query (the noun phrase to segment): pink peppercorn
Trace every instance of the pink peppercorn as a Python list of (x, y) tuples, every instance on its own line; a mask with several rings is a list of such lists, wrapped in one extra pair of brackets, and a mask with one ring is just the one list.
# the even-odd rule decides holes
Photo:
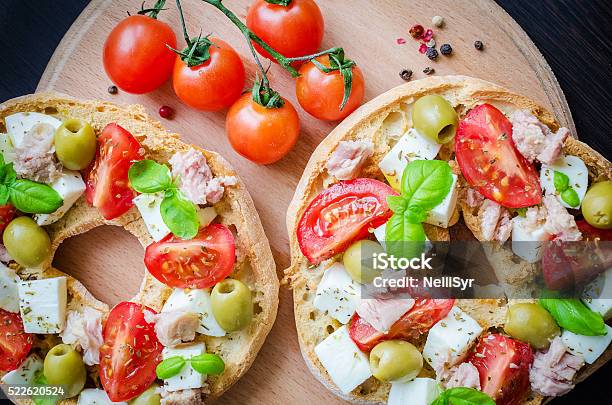
[(398, 45), (402, 45), (406, 43), (406, 40), (403, 38), (398, 38), (397, 37), (396, 42)]
[(428, 48), (426, 44), (421, 44), (419, 48), (419, 52), (422, 54), (425, 54), (426, 53)]
[(159, 114), (162, 118), (167, 119), (171, 119), (174, 114), (174, 110), (170, 107), (165, 105), (159, 108)]
[(423, 35), (422, 38), (422, 40), (426, 42), (432, 39), (434, 34), (432, 30), (431, 29), (427, 29)]

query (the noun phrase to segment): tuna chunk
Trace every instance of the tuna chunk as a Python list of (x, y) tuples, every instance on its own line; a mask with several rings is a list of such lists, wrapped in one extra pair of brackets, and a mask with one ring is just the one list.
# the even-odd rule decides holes
[(494, 240), (503, 243), (510, 237), (512, 226), (510, 214), (508, 212), (504, 207), (491, 200), (486, 199), (479, 209), (478, 215), (483, 239), (487, 241), (492, 241)]
[(84, 363), (91, 366), (99, 363), (99, 347), (103, 344), (102, 329), (102, 312), (89, 307), (85, 307), (82, 313), (74, 310), (68, 311), (66, 327), (60, 335), (64, 344), (73, 344), (79, 347), (83, 350), (83, 359)]
[(449, 388), (460, 387), (473, 388), (479, 390), (481, 389), (478, 369), (470, 362), (466, 362), (450, 369), (442, 382), (448, 390)]
[(511, 115), (510, 120), (513, 126), (512, 138), (518, 151), (530, 162), (537, 160), (543, 163), (550, 164), (561, 155), (563, 143), (569, 134), (568, 128), (560, 128), (555, 134), (532, 114), (527, 111), (517, 110)]
[(381, 332), (387, 332), (396, 321), (409, 310), (414, 306), (415, 300), (411, 298), (397, 298), (393, 299), (362, 299), (357, 307), (356, 311), (360, 317), (366, 321), (376, 329)]
[(568, 353), (566, 345), (563, 342), (560, 337), (556, 337), (552, 342), (547, 352), (540, 351), (535, 353), (534, 361), (529, 374), (532, 390), (541, 395), (546, 396), (558, 396), (566, 394), (574, 387), (573, 380), (577, 372), (584, 364), (584, 358)]
[(49, 183), (61, 176), (61, 165), (55, 158), (55, 150), (53, 142), (55, 129), (52, 125), (41, 123), (34, 126), (27, 134), (22, 143), (19, 147), (15, 147), (15, 153), (14, 168), (18, 176), (24, 178), (43, 183)]
[(162, 391), (162, 398), (160, 404), (163, 405), (204, 405), (204, 402), (201, 396), (200, 390), (196, 389), (186, 389), (188, 390), (183, 390), (171, 392)]
[(547, 214), (546, 216), (545, 229), (549, 234), (556, 235), (556, 240), (569, 241), (579, 241), (582, 237), (581, 233), (578, 229), (574, 218), (560, 202), (556, 196), (552, 195), (546, 195), (543, 199), (543, 204), (546, 209)]
[(468, 187), (466, 197), (466, 201), (469, 207), (473, 208), (480, 207), (484, 201), (484, 197), (476, 190)]
[(373, 144), (369, 141), (341, 141), (330, 157), (327, 163), (327, 169), (330, 175), (339, 180), (349, 180), (357, 177), (366, 160), (373, 154)]
[(155, 323), (154, 329), (158, 339), (163, 346), (170, 347), (175, 346), (183, 342), (194, 341), (197, 328), (199, 327), (199, 315), (193, 312), (181, 311), (171, 311), (159, 313), (155, 315), (150, 312), (145, 313), (145, 321)]

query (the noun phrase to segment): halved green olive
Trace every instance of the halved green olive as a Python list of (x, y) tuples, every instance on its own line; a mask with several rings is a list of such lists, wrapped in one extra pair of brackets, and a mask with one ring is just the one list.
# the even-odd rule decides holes
[(128, 405), (160, 405), (161, 397), (159, 393), (157, 393), (157, 385), (153, 385), (146, 390), (137, 397), (129, 401)]
[(65, 344), (60, 344), (53, 347), (47, 354), (44, 361), (43, 372), (48, 384), (53, 385), (63, 385), (66, 392), (63, 397), (68, 398), (78, 395), (82, 390), (85, 384), (87, 375), (85, 366), (81, 356), (72, 346)]
[(372, 350), (370, 354), (370, 366), (373, 376), (382, 381), (409, 381), (415, 378), (420, 372), (423, 366), (423, 358), (420, 352), (415, 346), (408, 342), (397, 340), (389, 340), (378, 344)]
[(49, 256), (51, 252), (51, 244), (49, 236), (45, 230), (29, 217), (24, 216), (13, 219), (4, 230), (3, 237), (3, 242), (10, 256), (21, 265), (25, 267), (36, 267), (45, 261)]
[(538, 349), (542, 349), (546, 348), (550, 345), (550, 341), (560, 334), (560, 329), (554, 319), (546, 309), (536, 303), (517, 303), (508, 307), (506, 322), (504, 328), (506, 333), (516, 339), (530, 343), (534, 347)]
[(96, 138), (93, 128), (87, 123), (77, 119), (65, 119), (55, 132), (54, 137), (54, 143), (57, 157), (63, 166), (71, 170), (81, 170), (87, 167), (94, 158), (96, 150)]
[(437, 95), (428, 95), (420, 98), (414, 103), (412, 114), (413, 127), (420, 133), (441, 144), (451, 141), (455, 135), (456, 130), (458, 123), (458, 117), (456, 112), (449, 102), (441, 96)]
[(241, 330), (249, 325), (253, 316), (253, 306), (251, 292), (245, 284), (235, 279), (225, 279), (217, 284), (213, 289), (211, 295), (211, 303), (213, 315), (223, 330), (230, 332)]
[(586, 221), (595, 228), (604, 229), (612, 229), (612, 181), (608, 180), (593, 184), (588, 190), (582, 203), (582, 213)]
[(343, 263), (347, 271), (353, 280), (359, 283), (367, 284), (372, 282), (374, 278), (380, 275), (380, 271), (374, 269), (374, 255), (384, 253), (385, 251), (383, 247), (378, 243), (370, 240), (361, 240), (354, 243), (347, 249), (343, 255)]

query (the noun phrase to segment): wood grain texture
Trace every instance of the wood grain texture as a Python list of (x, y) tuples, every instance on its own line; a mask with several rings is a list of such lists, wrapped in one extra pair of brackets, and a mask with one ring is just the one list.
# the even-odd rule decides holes
[[(573, 128), (573, 121), (563, 95), (549, 67), (520, 27), (491, 0), (474, 0), (468, 9), (454, 1), (433, 0), (415, 5), (411, 2), (397, 0), (353, 1), (328, 0), (319, 2), (327, 23), (323, 48), (340, 44), (361, 67), (366, 77), (366, 100), (402, 83), (398, 73), (405, 68), (413, 69), (415, 79), (423, 77), (422, 69), (433, 66), (438, 74), (466, 74), (492, 81), (533, 98), (552, 110), (563, 124)], [(113, 97), (105, 91), (110, 83), (102, 68), (101, 55), (104, 40), (110, 29), (137, 3), (129, 0), (93, 0), (74, 23), (57, 49), (39, 83), (38, 90), (57, 90), (77, 97), (107, 99), (120, 103), (142, 103), (153, 116), (161, 105), (171, 105), (177, 110), (175, 120), (162, 122), (168, 129), (182, 134), (183, 139), (220, 153), (229, 160), (244, 180), (258, 209), (279, 269), (288, 266), (288, 242), (284, 224), (285, 211), (311, 152), (335, 124), (314, 120), (301, 110), (302, 135), (294, 150), (284, 159), (276, 164), (264, 167), (253, 164), (237, 155), (231, 148), (224, 134), (224, 113), (202, 113), (185, 108), (174, 96), (169, 83), (149, 95), (137, 96), (121, 92)], [(302, 360), (295, 333), (291, 297), (287, 290), (281, 288), (280, 307), (277, 321), (252, 369), (223, 398), (219, 403), (261, 404), (343, 403), (324, 389), (311, 375)], [(55, 261), (59, 268), (81, 279), (94, 295), (112, 305), (136, 292), (143, 269), (142, 249), (122, 230), (105, 227), (66, 242)], [(254, 74), (254, 66), (240, 32), (215, 9), (197, 0), (183, 0), (189, 29), (194, 35), (201, 29), (221, 37), (234, 46), (243, 57), (249, 76)], [(429, 26), (432, 15), (445, 15), (446, 28), (436, 30), (438, 44), (450, 42), (455, 50), (451, 58), (441, 56), (435, 63), (417, 52), (418, 44), (408, 37), (407, 30), (414, 22)], [(269, 72), (273, 86), (296, 106), (294, 82), (287, 73), (274, 64)], [(170, 1), (168, 10), (160, 16), (180, 34), (177, 14)], [(226, 1), (228, 6), (244, 19), (249, 0)], [(472, 45), (475, 39), (483, 40), (486, 46), (483, 52), (476, 51)], [(408, 39), (405, 45), (396, 45), (398, 36)]]

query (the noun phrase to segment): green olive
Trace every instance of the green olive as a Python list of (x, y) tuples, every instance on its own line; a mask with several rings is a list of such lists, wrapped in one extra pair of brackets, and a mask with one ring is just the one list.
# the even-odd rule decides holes
[(382, 381), (409, 381), (415, 378), (420, 372), (423, 366), (423, 358), (420, 352), (415, 346), (408, 342), (397, 340), (389, 340), (378, 344), (372, 350), (370, 354), (370, 367), (374, 377)]
[(543, 349), (548, 347), (552, 339), (560, 334), (560, 329), (553, 318), (548, 311), (541, 306), (535, 303), (518, 303), (512, 305), (508, 308), (506, 322), (504, 328), (505, 332), (515, 338), (529, 343), (537, 349)]
[(449, 102), (441, 96), (437, 95), (429, 95), (419, 98), (414, 104), (412, 114), (413, 127), (421, 134), (441, 144), (447, 143), (454, 138), (458, 122), (458, 117), (456, 112)]
[(66, 344), (60, 344), (53, 347), (47, 354), (44, 360), (44, 364), (43, 373), (49, 385), (62, 385), (66, 391), (64, 397), (69, 398), (78, 395), (82, 390), (85, 384), (87, 375), (85, 366), (80, 354), (71, 346)]
[(157, 393), (157, 385), (153, 385), (137, 397), (133, 399), (128, 402), (129, 405), (160, 405), (161, 397), (159, 393)]
[(362, 240), (354, 243), (347, 249), (343, 255), (343, 263), (347, 271), (353, 280), (364, 284), (371, 283), (374, 278), (380, 275), (380, 271), (374, 269), (374, 254), (379, 254), (385, 252), (384, 248), (378, 243), (370, 240)]
[(612, 181), (608, 180), (593, 184), (588, 190), (582, 203), (582, 214), (587, 222), (594, 227), (601, 229), (612, 229)]
[(233, 332), (243, 329), (249, 325), (253, 316), (253, 306), (251, 292), (245, 284), (235, 279), (225, 279), (217, 284), (213, 289), (211, 295), (211, 303), (213, 315), (223, 330), (227, 332)]
[(4, 231), (3, 236), (3, 242), (10, 256), (21, 265), (25, 267), (36, 267), (45, 261), (49, 256), (51, 252), (51, 244), (50, 239), (45, 230), (29, 217), (24, 216), (13, 219), (8, 225)]
[(56, 129), (54, 137), (54, 143), (57, 157), (63, 166), (71, 170), (81, 170), (87, 167), (94, 158), (96, 150), (96, 138), (93, 128), (87, 123), (77, 119), (67, 119)]

